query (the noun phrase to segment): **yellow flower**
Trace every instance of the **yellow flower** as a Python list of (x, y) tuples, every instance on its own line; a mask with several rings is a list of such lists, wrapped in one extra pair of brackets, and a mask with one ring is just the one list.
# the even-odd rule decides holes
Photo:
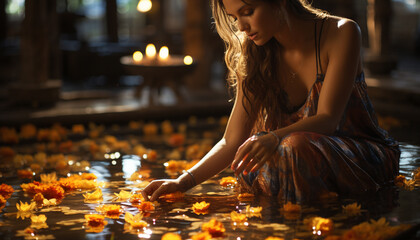
[(136, 228), (137, 229), (147, 227), (148, 223), (142, 220), (143, 216), (143, 214), (141, 213), (139, 213), (133, 216), (130, 212), (126, 212), (125, 217), (125, 221), (130, 224), (132, 228)]
[(231, 215), (231, 221), (234, 222), (239, 223), (243, 223), (247, 221), (247, 216), (245, 214), (237, 213), (236, 211), (232, 211), (230, 215)]
[(163, 235), (161, 239), (162, 240), (182, 240), (181, 236), (179, 234), (173, 233), (167, 233)]
[(219, 184), (224, 187), (235, 186), (237, 183), (236, 178), (230, 177), (225, 177), (223, 178), (219, 181)]
[(25, 202), (26, 203), (22, 203), (20, 200), (20, 206), (17, 202), (16, 205), (16, 209), (17, 207), (18, 211), (23, 212), (28, 212), (33, 210), (37, 207), (36, 206), (35, 202), (32, 202), (29, 204)]
[(274, 237), (270, 236), (265, 239), (266, 240), (284, 240), (284, 238)]
[(191, 237), (192, 240), (210, 240), (212, 239), (212, 235), (208, 232), (204, 232), (196, 234)]
[(208, 232), (214, 238), (221, 237), (224, 235), (225, 229), (223, 223), (220, 222), (213, 218), (208, 222), (203, 224), (202, 227), (202, 231), (204, 232)]
[(103, 194), (102, 195), (102, 191), (99, 187), (98, 189), (93, 192), (94, 193), (89, 193), (83, 194), (84, 198), (85, 198), (85, 201), (98, 201), (102, 200)]
[(101, 213), (106, 214), (107, 217), (112, 218), (118, 218), (119, 216), (122, 212), (121, 207), (120, 205), (110, 204), (108, 205), (102, 205), (95, 208), (95, 210)]
[(349, 204), (345, 206), (342, 206), (343, 212), (347, 215), (349, 216), (353, 216), (360, 215), (361, 211), (361, 206), (355, 202), (356, 203)]
[(253, 217), (257, 217), (261, 218), (261, 215), (262, 207), (252, 207), (249, 205), (247, 205), (246, 208), (245, 212), (246, 216), (250, 218)]
[(209, 210), (210, 203), (208, 203), (204, 201), (200, 202), (197, 202), (193, 204), (192, 209), (194, 213), (199, 214), (203, 214), (203, 215), (208, 213), (208, 208)]
[(45, 215), (41, 214), (37, 216), (36, 215), (32, 215), (31, 218), (32, 225), (33, 224), (42, 224), (46, 222), (47, 218)]
[(297, 212), (295, 213), (301, 212), (301, 206), (298, 204), (294, 204), (290, 202), (287, 202), (287, 203), (283, 205), (283, 210), (286, 212)]
[(123, 201), (128, 199), (131, 198), (132, 195), (131, 192), (126, 191), (122, 190), (121, 189), (120, 193), (114, 193), (117, 197), (119, 200)]
[(320, 235), (327, 233), (332, 231), (333, 227), (333, 222), (331, 219), (319, 217), (314, 217), (310, 219), (309, 220), (309, 224), (313, 233), (313, 234)]
[(42, 184), (43, 183), (52, 183), (57, 181), (57, 177), (55, 172), (48, 174), (41, 174), (40, 176)]
[(137, 206), (138, 209), (143, 212), (147, 211), (151, 211), (155, 210), (154, 204), (153, 203), (148, 201), (143, 201), (145, 202), (141, 202), (140, 205)]
[(44, 198), (43, 201), (43, 205), (46, 206), (53, 206), (57, 205), (57, 200), (55, 198), (47, 199)]

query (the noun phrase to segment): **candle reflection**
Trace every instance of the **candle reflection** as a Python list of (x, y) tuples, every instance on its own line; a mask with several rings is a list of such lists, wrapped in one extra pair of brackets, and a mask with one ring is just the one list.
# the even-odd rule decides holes
[(156, 54), (156, 49), (154, 45), (155, 44), (148, 44), (146, 47), (146, 56), (148, 59), (152, 59), (155, 58)]
[(168, 47), (164, 46), (160, 49), (159, 54), (159, 59), (162, 60), (167, 60), (169, 57), (169, 51)]

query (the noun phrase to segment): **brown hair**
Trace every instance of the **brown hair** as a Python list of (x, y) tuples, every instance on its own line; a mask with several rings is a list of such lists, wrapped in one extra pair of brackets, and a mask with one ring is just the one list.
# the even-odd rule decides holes
[[(269, 130), (273, 130), (280, 127), (279, 117), (278, 115), (284, 107), (284, 94), (282, 94), (281, 86), (278, 81), (279, 77), (277, 70), (280, 46), (274, 38), (262, 46), (255, 45), (253, 41), (249, 40), (244, 33), (239, 31), (237, 24), (230, 19), (226, 13), (222, 0), (212, 0), (212, 10), (217, 32), (226, 44), (225, 61), (229, 72), (227, 80), (231, 90), (235, 91), (236, 85), (240, 83), (244, 93), (243, 105), (250, 106), (249, 116), (256, 117), (257, 121), (254, 127), (254, 131)], [(278, 7), (281, 1), (286, 1), (286, 7), (294, 15), (307, 19), (312, 19), (325, 17), (326, 13), (320, 10), (314, 8), (305, 0), (241, 0), (245, 3), (252, 2), (264, 1)]]

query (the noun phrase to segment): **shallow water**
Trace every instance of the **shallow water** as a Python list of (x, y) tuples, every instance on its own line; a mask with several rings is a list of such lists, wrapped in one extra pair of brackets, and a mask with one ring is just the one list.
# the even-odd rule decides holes
[[(418, 185), (411, 189), (392, 187), (379, 192), (351, 199), (334, 199), (303, 205), (301, 213), (289, 214), (281, 210), (282, 204), (275, 199), (259, 196), (249, 201), (237, 200), (237, 189), (221, 187), (218, 180), (226, 176), (234, 176), (230, 171), (226, 171), (187, 192), (183, 198), (173, 202), (159, 201), (159, 206), (147, 216), (143, 218), (149, 226), (141, 230), (129, 230), (122, 213), (117, 219), (106, 218), (107, 223), (101, 232), (91, 233), (84, 219), (85, 214), (94, 213), (98, 205), (111, 203), (121, 205), (124, 210), (134, 214), (140, 212), (129, 201), (115, 202), (114, 194), (123, 189), (127, 191), (137, 191), (154, 178), (168, 177), (163, 164), (170, 159), (164, 157), (174, 148), (167, 145), (163, 137), (141, 138), (140, 143), (159, 152), (158, 160), (150, 161), (129, 153), (110, 159), (110, 153), (102, 158), (92, 158), (79, 148), (77, 152), (71, 153), (91, 162), (89, 171), (98, 177), (97, 181), (102, 181), (106, 184), (102, 188), (104, 200), (100, 203), (86, 203), (82, 194), (90, 191), (78, 191), (68, 194), (60, 204), (54, 207), (43, 208), (34, 212), (35, 215), (43, 214), (47, 216), (47, 228), (41, 228), (32, 233), (25, 233), (24, 230), (31, 225), (31, 219), (17, 219), (16, 201), (30, 202), (31, 198), (23, 193), (20, 187), (20, 183), (32, 181), (19, 179), (8, 172), (4, 172), (0, 182), (12, 185), (15, 191), (0, 214), (0, 239), (160, 239), (165, 232), (177, 232), (185, 240), (200, 232), (202, 224), (214, 218), (223, 223), (226, 230), (222, 239), (264, 239), (269, 236), (275, 236), (287, 239), (323, 239), (325, 232), (320, 236), (304, 223), (305, 219), (315, 216), (332, 219), (334, 223), (333, 234), (339, 234), (362, 222), (383, 217), (393, 225), (410, 223), (415, 229), (420, 222), (420, 212), (417, 207), (420, 199), (420, 189)], [(409, 178), (414, 170), (420, 167), (420, 147), (406, 143), (401, 143), (400, 173)], [(206, 128), (191, 129), (188, 133), (187, 145), (202, 140), (203, 134), (214, 142), (221, 133), (219, 128)], [(234, 211), (244, 213), (246, 206), (262, 207), (261, 216), (249, 218), (244, 224), (232, 223), (230, 213)], [(359, 216), (348, 216), (343, 213), (341, 206), (358, 202), (362, 210)], [(203, 201), (210, 203), (209, 214), (197, 215), (191, 209), (192, 204)], [(34, 153), (34, 143), (28, 142), (13, 147), (17, 152)], [(137, 170), (150, 174), (150, 178), (146, 178), (142, 181), (128, 181), (129, 176)], [(131, 143), (139, 142), (139, 138), (120, 130), (114, 132), (120, 139), (124, 139)], [(395, 239), (415, 239), (420, 236), (415, 231), (407, 236), (401, 236)], [(74, 138), (75, 143), (84, 138)]]

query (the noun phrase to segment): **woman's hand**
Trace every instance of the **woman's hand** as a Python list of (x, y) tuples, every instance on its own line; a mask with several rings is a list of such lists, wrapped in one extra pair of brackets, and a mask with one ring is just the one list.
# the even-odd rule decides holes
[(234, 170), (236, 175), (240, 174), (242, 171), (246, 176), (250, 171), (253, 172), (259, 170), (263, 166), (265, 162), (271, 159), (276, 150), (279, 143), (279, 139), (271, 131), (271, 134), (267, 134), (260, 136), (255, 135), (249, 138), (239, 147), (231, 166), (232, 170)]
[[(159, 197), (159, 196), (172, 193), (179, 191), (181, 191), (181, 185), (179, 180), (177, 179), (164, 179), (160, 180), (155, 180), (153, 181), (143, 189), (141, 193), (145, 200), (154, 201), (156, 201)], [(151, 196), (150, 198), (149, 200), (149, 196)]]

